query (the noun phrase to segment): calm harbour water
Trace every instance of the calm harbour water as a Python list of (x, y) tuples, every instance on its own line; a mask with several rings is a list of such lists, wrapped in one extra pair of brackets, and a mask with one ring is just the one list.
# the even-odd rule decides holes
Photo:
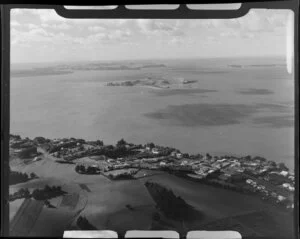
[[(269, 59), (226, 59), (172, 60), (160, 61), (167, 67), (147, 68), (136, 70), (82, 70), (67, 74), (55, 75), (48, 74), (37, 76), (11, 77), (11, 106), (10, 131), (14, 134), (19, 134), (23, 137), (31, 137), (42, 136), (51, 138), (68, 137), (76, 137), (90, 140), (101, 139), (107, 144), (114, 144), (122, 138), (129, 142), (144, 144), (148, 142), (178, 148), (183, 152), (194, 153), (253, 155), (259, 155), (278, 162), (285, 162), (290, 168), (294, 168), (294, 134), (293, 121), (294, 99), (294, 87), (293, 76), (287, 72), (284, 60), (279, 58)], [(197, 81), (196, 83), (184, 86), (188, 90), (168, 90), (154, 89), (140, 86), (128, 87), (111, 87), (105, 86), (106, 82), (141, 79), (147, 77), (173, 79), (181, 79)], [(243, 67), (229, 66), (237, 64)]]

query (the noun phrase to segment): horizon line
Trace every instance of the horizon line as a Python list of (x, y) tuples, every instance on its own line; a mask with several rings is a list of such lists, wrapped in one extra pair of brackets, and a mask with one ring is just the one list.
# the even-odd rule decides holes
[(73, 63), (94, 62), (115, 62), (136, 61), (154, 61), (175, 60), (191, 60), (196, 59), (194, 60), (207, 59), (230, 59), (251, 58), (263, 58), (261, 59), (270, 58), (284, 58), (287, 56), (283, 55), (275, 55), (255, 56), (251, 55), (249, 56), (219, 56), (211, 57), (213, 56), (201, 57), (189, 57), (175, 58), (177, 57), (169, 58), (152, 58), (122, 59), (110, 59), (105, 60), (101, 59), (87, 60), (77, 60), (49, 61), (43, 61), (37, 62), (39, 61), (31, 62), (10, 62), (10, 65), (25, 64), (53, 64), (57, 63), (58, 64)]

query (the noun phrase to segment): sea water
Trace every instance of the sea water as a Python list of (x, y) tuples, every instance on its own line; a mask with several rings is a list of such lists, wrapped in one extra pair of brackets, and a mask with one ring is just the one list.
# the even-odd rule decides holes
[[(13, 71), (20, 68), (48, 67), (47, 64), (12, 65), (10, 101), (10, 132), (25, 137), (41, 136), (51, 138), (71, 137), (82, 138), (89, 140), (100, 139), (106, 144), (114, 144), (123, 137), (128, 142), (139, 144), (152, 143), (177, 148), (183, 152), (217, 155), (225, 154), (261, 156), (277, 162), (283, 162), (292, 169), (294, 165), (294, 84), (293, 75), (288, 73), (284, 58), (237, 58), (233, 59), (218, 58), (214, 59), (187, 59), (154, 61), (165, 65), (165, 67), (156, 67), (133, 70), (74, 70), (70, 73), (62, 74), (51, 74), (23, 75), (14, 76)], [(106, 86), (107, 82), (143, 79), (150, 77), (156, 79), (163, 79), (179, 81), (184, 80), (196, 81), (192, 84), (174, 85), (175, 89), (164, 90), (141, 86), (121, 87)]]

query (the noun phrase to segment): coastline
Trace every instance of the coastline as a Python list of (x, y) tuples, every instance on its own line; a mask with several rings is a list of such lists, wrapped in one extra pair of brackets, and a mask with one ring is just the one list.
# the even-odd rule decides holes
[[(202, 217), (186, 223), (187, 228), (199, 230), (199, 225), (204, 228), (208, 224), (229, 217), (240, 216), (244, 220), (255, 223), (251, 218), (252, 212), (257, 213), (263, 208), (263, 216), (269, 216), (272, 211), (276, 215), (283, 214), (286, 221), (291, 220), (293, 208), (289, 207), (293, 202), (287, 197), (283, 202), (276, 201), (277, 197), (271, 202), (263, 199), (256, 185), (256, 191), (249, 192), (235, 190), (208, 182), (214, 180), (213, 172), (207, 173), (205, 179), (195, 180), (190, 179), (187, 174), (200, 175), (202, 170), (217, 163), (207, 163), (215, 158), (210, 155), (190, 155), (182, 153), (176, 149), (155, 145), (151, 143), (144, 145), (137, 145), (128, 143), (123, 139), (119, 140), (116, 145), (104, 145), (102, 141), (87, 141), (82, 139), (68, 138), (51, 140), (39, 137), (32, 139), (16, 136), (11, 136), (10, 148), (11, 148), (10, 160), (20, 162), (15, 166), (11, 166), (13, 171), (17, 170), (23, 173), (35, 172), (39, 178), (11, 186), (11, 192), (16, 192), (24, 188), (37, 189), (42, 188), (46, 185), (61, 185), (62, 189), (69, 193), (65, 196), (69, 198), (75, 193), (84, 192), (88, 199), (88, 203), (85, 209), (79, 216), (85, 216), (90, 223), (97, 228), (105, 228), (119, 232), (128, 230), (138, 224), (142, 230), (153, 224), (153, 213), (162, 213), (155, 206), (155, 202), (143, 184), (150, 182), (155, 182), (172, 191), (201, 213)], [(29, 147), (36, 147), (41, 160), (35, 160), (36, 156), (32, 154), (26, 157), (26, 166), (22, 164), (24, 159), (18, 157), (18, 152)], [(159, 222), (160, 225), (169, 225), (174, 230), (181, 230), (178, 226), (178, 222), (162, 216)], [(108, 177), (109, 174), (120, 175), (129, 175), (132, 171), (132, 178), (122, 177), (114, 179)], [(81, 164), (87, 171), (79, 173), (75, 169)], [(122, 224), (110, 221), (114, 218), (121, 218)], [(228, 160), (235, 159), (228, 156), (226, 160), (219, 158), (221, 164)], [(194, 169), (188, 168), (187, 159), (193, 164)], [(226, 167), (217, 171), (223, 175), (226, 171)], [(272, 220), (277, 220), (277, 216), (272, 216)], [(75, 205), (73, 199), (68, 203)], [(290, 227), (285, 229), (290, 233)], [(49, 220), (54, 219), (54, 215)], [(56, 197), (53, 202), (57, 201)]]
[[(11, 147), (16, 149), (12, 157), (16, 157), (21, 152), (28, 151), (27, 147), (38, 148), (39, 152), (46, 155), (58, 163), (84, 167), (87, 171), (80, 174), (90, 174), (99, 173), (111, 180), (117, 180), (113, 178), (134, 178), (134, 174), (141, 170), (162, 171), (166, 171), (192, 181), (225, 188), (243, 193), (249, 193), (259, 195), (263, 198), (266, 198), (273, 203), (282, 204), (288, 208), (293, 208), (294, 174), (282, 163), (277, 163), (258, 156), (254, 157), (249, 155), (241, 157), (237, 157), (232, 155), (214, 156), (207, 153), (207, 155), (182, 153), (178, 149), (160, 146), (155, 144), (137, 145), (127, 142), (123, 139), (117, 142), (116, 146), (110, 145), (104, 145), (102, 141), (86, 141), (82, 139), (69, 138), (49, 140), (42, 137), (37, 137), (32, 140), (28, 138), (23, 139), (19, 136), (11, 135)], [(109, 172), (116, 172), (119, 171), (116, 175)], [(87, 156), (90, 160), (84, 160)], [(25, 149), (22, 144), (26, 146)]]

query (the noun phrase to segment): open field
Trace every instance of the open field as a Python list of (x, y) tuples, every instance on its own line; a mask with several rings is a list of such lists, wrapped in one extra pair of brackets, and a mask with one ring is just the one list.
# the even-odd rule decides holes
[(278, 208), (263, 201), (259, 198), (251, 195), (247, 195), (236, 192), (201, 184), (183, 179), (169, 174), (163, 174), (139, 180), (143, 182), (148, 181), (157, 182), (163, 185), (168, 188), (172, 189), (175, 194), (181, 196), (188, 203), (193, 206), (198, 210), (204, 213), (205, 217), (202, 223), (206, 221), (213, 220), (220, 218), (225, 217), (263, 208), (278, 211)]
[(76, 206), (78, 202), (79, 198), (79, 194), (75, 193), (71, 194), (70, 194), (63, 196), (63, 198), (60, 204), (60, 207), (68, 207), (72, 209), (74, 209)]
[(25, 199), (19, 209), (10, 223), (10, 236), (28, 236), (28, 235), (34, 226), (40, 215), (43, 209), (44, 203), (42, 202), (37, 201), (29, 199)]

